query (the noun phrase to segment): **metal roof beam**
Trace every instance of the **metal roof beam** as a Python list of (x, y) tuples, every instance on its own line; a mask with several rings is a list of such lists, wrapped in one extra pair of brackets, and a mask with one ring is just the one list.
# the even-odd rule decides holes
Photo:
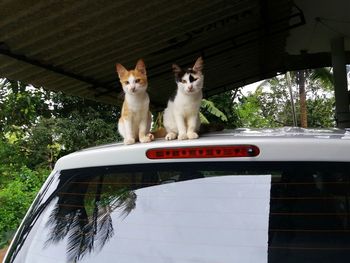
[(28, 57), (22, 54), (18, 54), (11, 51), (9, 47), (4, 43), (0, 43), (0, 54), (3, 55), (7, 56), (16, 60), (27, 63), (46, 70), (74, 79), (85, 83), (91, 86), (90, 88), (94, 89), (101, 88), (108, 90), (109, 92), (114, 88), (110, 85), (106, 83), (102, 83), (93, 79), (70, 72), (62, 68), (48, 64), (43, 63), (38, 60), (31, 58)]

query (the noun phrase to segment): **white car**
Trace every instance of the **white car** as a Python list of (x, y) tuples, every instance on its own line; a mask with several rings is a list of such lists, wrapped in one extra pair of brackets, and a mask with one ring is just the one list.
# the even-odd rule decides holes
[(295, 263), (350, 262), (350, 132), (345, 130), (309, 130), (294, 128), (259, 130), (240, 129), (202, 135), (198, 140), (172, 141), (157, 140), (151, 143), (129, 145), (114, 144), (97, 147), (77, 152), (61, 158), (39, 193), (17, 232), (4, 262), (11, 263), (29, 262), (42, 263), (60, 262), (167, 263), (173, 262), (238, 263), (257, 263), (272, 262)]

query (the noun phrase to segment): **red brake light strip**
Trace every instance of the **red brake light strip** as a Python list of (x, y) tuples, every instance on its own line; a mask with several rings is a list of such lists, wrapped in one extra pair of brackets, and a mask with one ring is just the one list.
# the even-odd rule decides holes
[(189, 147), (167, 148), (159, 148), (151, 149), (147, 150), (146, 155), (149, 159), (175, 159), (198, 158), (214, 158), (237, 157), (253, 157), (258, 156), (260, 152), (259, 148), (253, 145), (236, 145), (232, 146), (207, 146)]

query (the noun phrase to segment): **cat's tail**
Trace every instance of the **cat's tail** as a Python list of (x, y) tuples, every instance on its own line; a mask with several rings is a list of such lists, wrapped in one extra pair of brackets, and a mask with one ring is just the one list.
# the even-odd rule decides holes
[(222, 123), (210, 123), (206, 124), (202, 123), (200, 126), (199, 133), (200, 135), (212, 132), (220, 131), (224, 130), (225, 127), (224, 126)]
[(165, 138), (165, 137), (167, 133), (166, 134), (166, 129), (163, 127), (161, 127), (156, 130), (151, 132), (152, 135), (153, 133), (154, 138)]
[(163, 124), (163, 112), (158, 112), (157, 116), (155, 120), (155, 124), (153, 129), (155, 130), (151, 131), (151, 134), (153, 134), (154, 138), (165, 138), (165, 137), (167, 133), (165, 128)]

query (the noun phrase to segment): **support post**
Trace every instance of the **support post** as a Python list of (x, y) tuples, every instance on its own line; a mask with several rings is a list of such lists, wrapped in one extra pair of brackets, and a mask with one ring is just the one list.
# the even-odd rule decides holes
[(350, 121), (349, 100), (347, 79), (346, 68), (346, 58), (344, 48), (344, 37), (338, 37), (331, 40), (332, 62), (334, 78), (335, 90), (336, 115), (337, 123), (337, 127), (342, 128), (350, 128)]

